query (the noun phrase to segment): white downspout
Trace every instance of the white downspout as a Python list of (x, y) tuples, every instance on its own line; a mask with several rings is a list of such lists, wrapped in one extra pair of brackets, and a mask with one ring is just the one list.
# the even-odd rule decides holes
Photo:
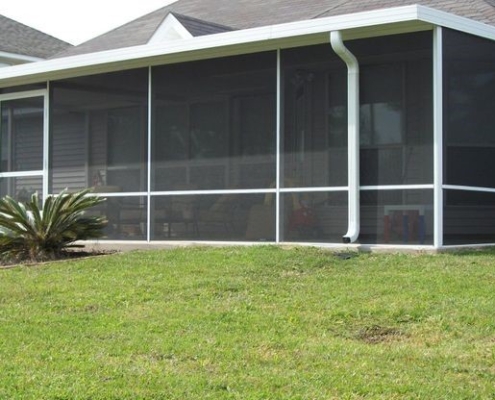
[(360, 179), (359, 166), (359, 70), (359, 64), (356, 58), (344, 45), (340, 31), (332, 31), (330, 34), (330, 41), (332, 48), (339, 57), (346, 63), (348, 71), (348, 80), (347, 84), (348, 90), (348, 180), (349, 209), (348, 226), (348, 231), (343, 237), (343, 243), (352, 243), (356, 241), (359, 235), (360, 229), (360, 192), (359, 183)]

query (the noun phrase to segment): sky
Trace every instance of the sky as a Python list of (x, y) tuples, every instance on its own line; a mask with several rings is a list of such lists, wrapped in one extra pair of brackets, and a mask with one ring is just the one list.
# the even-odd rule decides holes
[(0, 14), (68, 42), (76, 45), (99, 35), (157, 9), (176, 1), (174, 0), (86, 0), (81, 1), (67, 0), (0, 0)]

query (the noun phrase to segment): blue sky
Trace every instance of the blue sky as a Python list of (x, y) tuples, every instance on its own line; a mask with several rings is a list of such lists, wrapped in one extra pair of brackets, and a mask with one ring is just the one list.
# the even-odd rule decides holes
[(175, 1), (176, 0), (143, 0), (139, 1), (123, 0), (86, 0), (82, 1), (66, 0), (0, 0), (0, 14), (42, 31), (73, 44), (78, 44), (123, 24)]

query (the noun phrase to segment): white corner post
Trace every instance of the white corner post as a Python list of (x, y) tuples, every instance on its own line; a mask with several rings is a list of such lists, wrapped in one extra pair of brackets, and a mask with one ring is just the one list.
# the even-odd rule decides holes
[(151, 172), (152, 164), (151, 166), (152, 154), (152, 100), (153, 102), (152, 93), (152, 69), (151, 65), (148, 69), (148, 111), (147, 118), (148, 122), (147, 127), (147, 193), (146, 202), (147, 206), (146, 221), (146, 239), (148, 243), (151, 242), (151, 226), (152, 222), (151, 217)]
[(434, 163), (434, 206), (433, 210), (434, 220), (434, 247), (437, 249), (443, 247), (443, 50), (442, 27), (436, 26), (433, 31), (433, 117), (434, 129), (433, 133)]
[(43, 172), (42, 191), (43, 205), (46, 200), (49, 194), (49, 171), (50, 165), (49, 161), (50, 155), (50, 102), (50, 81), (47, 81), (47, 88), (44, 95), (44, 108), (43, 113), (44, 117), (43, 128)]
[(280, 243), (281, 239), (280, 225), (281, 221), (280, 216), (280, 210), (281, 208), (280, 203), (281, 195), (280, 193), (281, 181), (280, 177), (281, 173), (281, 106), (281, 53), (280, 49), (277, 49), (277, 59), (276, 63), (277, 73), (276, 91), (277, 95), (276, 102), (276, 195), (275, 208), (276, 212), (275, 221), (275, 239), (276, 243)]
[(346, 63), (348, 71), (347, 85), (348, 101), (348, 185), (348, 205), (349, 209), (348, 224), (348, 231), (343, 237), (343, 243), (352, 243), (356, 241), (359, 235), (360, 229), (360, 186), (359, 145), (359, 64), (356, 58), (345, 46), (340, 31), (332, 31), (330, 34), (330, 41), (332, 48), (339, 57)]

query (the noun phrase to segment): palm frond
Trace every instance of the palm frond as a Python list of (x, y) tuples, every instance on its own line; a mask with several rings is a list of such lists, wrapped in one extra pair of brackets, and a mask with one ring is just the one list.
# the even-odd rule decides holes
[(41, 209), (38, 193), (33, 194), (26, 205), (8, 196), (0, 199), (0, 254), (4, 256), (22, 259), (42, 260), (56, 258), (66, 248), (72, 245), (75, 241), (93, 239), (103, 236), (103, 230), (107, 223), (105, 217), (95, 216), (86, 216), (85, 211), (106, 201), (106, 199), (90, 194), (89, 190), (71, 193), (64, 189), (59, 195), (47, 197)]

